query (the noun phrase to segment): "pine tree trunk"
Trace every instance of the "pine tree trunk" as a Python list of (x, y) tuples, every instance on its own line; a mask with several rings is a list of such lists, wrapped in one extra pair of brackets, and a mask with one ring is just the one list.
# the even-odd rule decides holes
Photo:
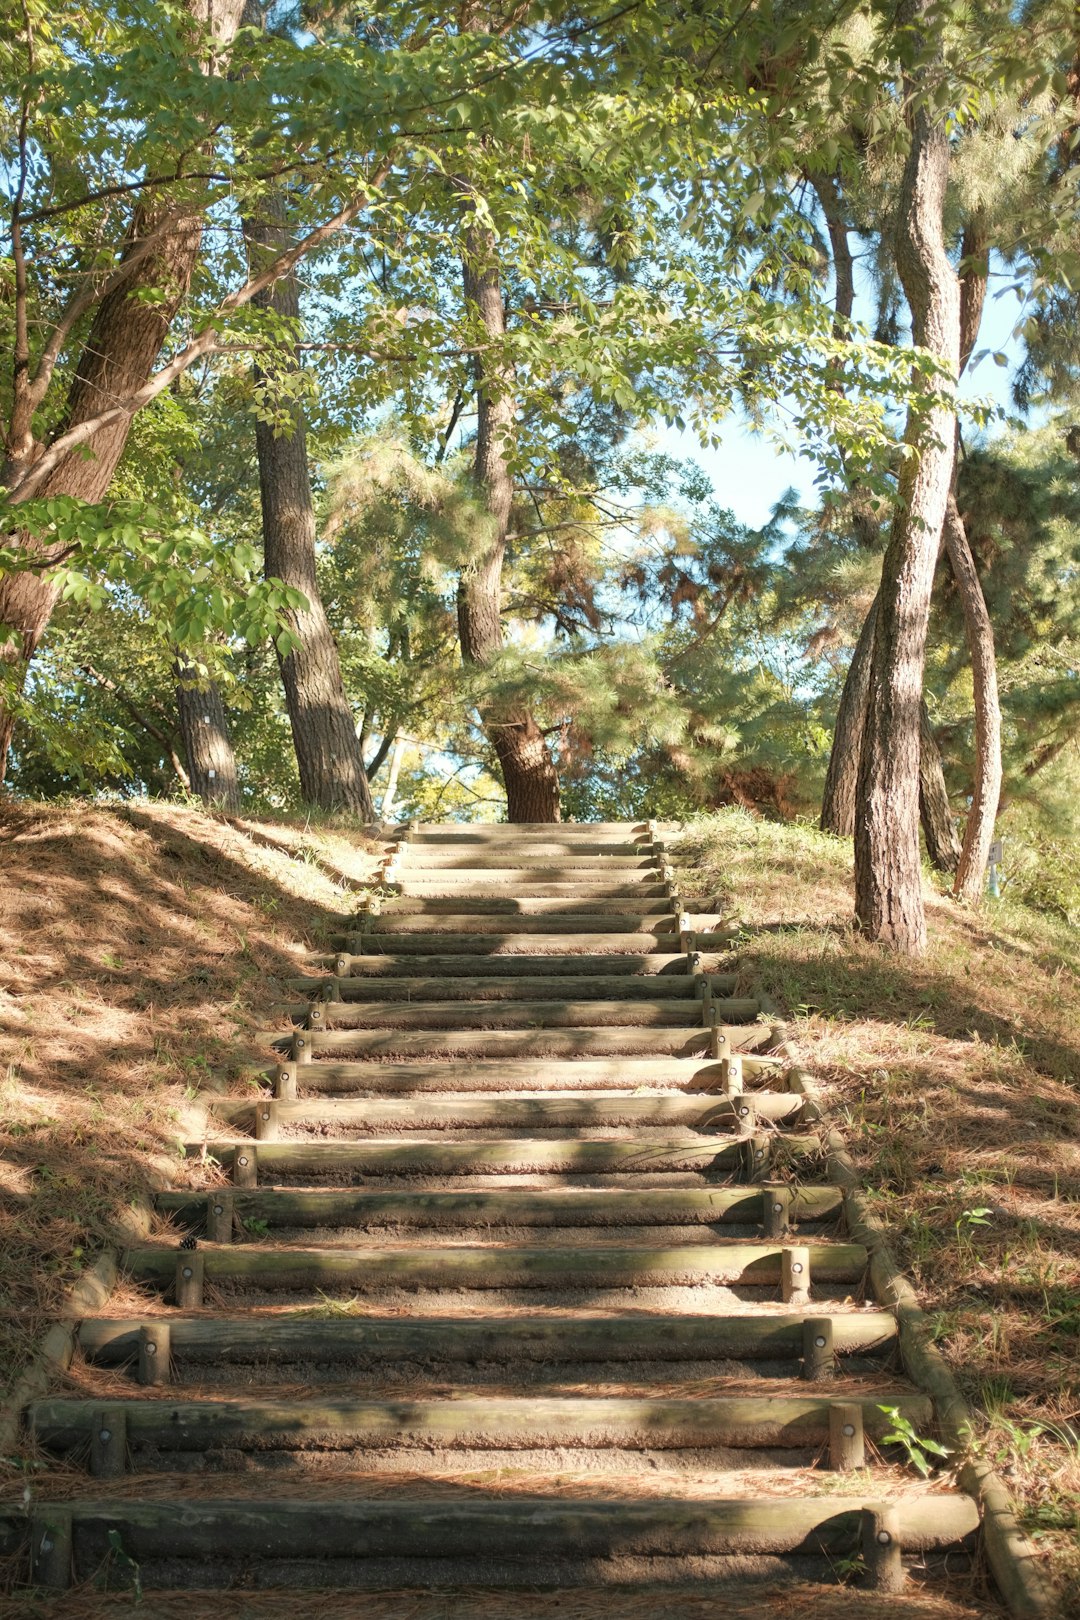
[(875, 596), (856, 644), (846, 677), (834, 729), (833, 742), (825, 784), (820, 825), (822, 830), (841, 836), (852, 836), (855, 824), (856, 792), (863, 734), (865, 723), (878, 600)]
[[(502, 573), (513, 494), (510, 454), (515, 421), (512, 373), (476, 357), (478, 424), (473, 473), (474, 483), (485, 510), (486, 526), (475, 560), (462, 575), (458, 592), (458, 624), (463, 661), (483, 668), (492, 663), (502, 649)], [(558, 776), (548, 744), (533, 715), (523, 704), (487, 701), (482, 712), (483, 726), (498, 758), (506, 790), (508, 819), (512, 822), (554, 823), (560, 820), (560, 794)], [(474, 228), (466, 232), (466, 250), (463, 262), (465, 299), (475, 307), (486, 332), (497, 347), (507, 332), (500, 277), (491, 234)]]
[[(258, 419), (256, 429), (264, 550), (264, 573), (304, 593), (308, 607), (289, 610), (284, 620), (301, 645), (279, 661), (304, 801), (323, 809), (352, 812), (371, 823), (376, 819), (354, 720), (343, 682), (338, 651), (319, 593), (316, 576), (316, 524), (302, 410), (294, 408), (292, 434), (276, 436), (272, 425)], [(254, 269), (288, 246), (281, 196), (266, 200), (263, 218), (245, 225)], [(299, 292), (296, 274), (287, 274), (254, 301), (294, 321), (299, 316)]]
[(972, 801), (966, 824), (963, 846), (956, 870), (954, 893), (972, 902), (980, 898), (999, 805), (1002, 781), (1001, 720), (993, 629), (965, 529), (955, 498), (949, 495), (944, 531), (947, 552), (960, 595), (973, 671), (976, 743), (976, 764)]
[(955, 873), (960, 859), (961, 849), (948, 798), (940, 749), (933, 732), (926, 703), (924, 698), (920, 703), (919, 810), (928, 855), (933, 867), (944, 873)]
[(196, 667), (178, 649), (174, 669), (177, 681), (176, 697), (190, 789), (208, 805), (236, 814), (241, 807), (236, 761), (223, 702), (217, 683), (200, 676)]
[[(150, 202), (137, 206), (120, 262), (131, 261), (131, 271), (97, 306), (72, 379), (62, 417), (52, 431), (53, 440), (69, 429), (94, 418), (107, 405), (129, 396), (147, 382), (189, 284), (201, 243), (202, 212), (193, 210), (162, 229), (154, 247), (144, 254), (142, 245), (170, 210), (169, 199), (159, 191)], [(58, 595), (53, 584), (27, 571), (0, 578), (0, 627), (15, 629), (19, 639), (0, 645), (0, 660), (16, 668), (19, 689), (51, 619)], [(105, 498), (128, 437), (131, 419), (122, 417), (91, 436), (80, 450), (63, 458), (35, 494), (35, 499), (67, 494), (95, 504)], [(204, 26), (208, 21), (222, 47), (231, 41), (241, 17), (242, 0), (186, 0), (188, 10)], [(12, 482), (12, 473), (39, 452), (31, 440), (6, 445), (4, 482)], [(4, 778), (15, 716), (0, 703), (0, 782)], [(49, 561), (49, 550), (24, 536), (21, 543), (43, 562)], [(147, 302), (136, 295), (148, 289), (160, 295), (160, 302)]]
[[(952, 388), (944, 400), (925, 410), (909, 409), (905, 437), (909, 452), (902, 465), (897, 506), (884, 563), (857, 794), (855, 837), (856, 914), (865, 935), (908, 954), (921, 954), (926, 943), (919, 846), (920, 709), (931, 591), (954, 461), (955, 407)], [(944, 248), (943, 213), (949, 169), (949, 144), (943, 121), (918, 99), (926, 84), (904, 80), (911, 142), (901, 187), (897, 239), (897, 265), (912, 314), (914, 342), (932, 351), (956, 378), (961, 343), (959, 281)], [(919, 29), (931, 0), (914, 0), (901, 17)]]

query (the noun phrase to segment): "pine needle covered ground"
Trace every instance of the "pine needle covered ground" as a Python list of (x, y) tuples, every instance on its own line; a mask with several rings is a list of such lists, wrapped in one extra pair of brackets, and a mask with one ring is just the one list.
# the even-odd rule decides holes
[(880, 1215), (891, 1225), (897, 1255), (913, 1277), (959, 1383), (981, 1415), (981, 1442), (1023, 1504), (1025, 1522), (1066, 1585), (1065, 1612), (1080, 1611), (1080, 970), (1075, 929), (1008, 900), (966, 910), (926, 883), (930, 949), (922, 961), (902, 961), (862, 941), (854, 931), (850, 843), (800, 825), (774, 825), (734, 809), (691, 825), (674, 847), (684, 895), (715, 895), (728, 918), (745, 926), (741, 970), (784, 1008), (835, 1111)]
[(269, 1005), (283, 993), (275, 982), (302, 970), (306, 952), (343, 910), (352, 909), (374, 864), (374, 845), (347, 830), (216, 817), (191, 809), (149, 803), (113, 808), (73, 802), (66, 805), (8, 805), (0, 820), (0, 1402), (70, 1283), (103, 1245), (110, 1219), (154, 1180), (184, 1177), (176, 1146), (184, 1106), (215, 1070), (266, 1059), (253, 1036), (270, 1023)]

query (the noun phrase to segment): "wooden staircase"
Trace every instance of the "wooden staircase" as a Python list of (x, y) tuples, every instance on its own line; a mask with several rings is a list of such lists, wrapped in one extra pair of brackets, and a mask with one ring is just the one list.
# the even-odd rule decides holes
[[(932, 1403), (898, 1369), (896, 1320), (864, 1297), (867, 1251), (844, 1234), (842, 1197), (824, 1178), (821, 1143), (756, 999), (744, 991), (722, 921), (679, 897), (655, 828), (596, 825), (405, 828), (387, 850), (382, 895), (290, 984), (292, 1029), (268, 1034), (277, 1058), (258, 1089), (213, 1100), (205, 1139), (187, 1147), (206, 1164), (205, 1191), (161, 1190), (156, 1203), (176, 1234), (126, 1252), (128, 1310), (82, 1322), (79, 1389), (34, 1402), (25, 1416), (37, 1444), (85, 1470), (31, 1516), (32, 1580), (57, 1589), (99, 1574), (147, 1590), (347, 1589), (364, 1615), (363, 1593), (508, 1589), (506, 1614), (529, 1614), (527, 1592), (585, 1593), (609, 1592), (611, 1617), (641, 1593), (712, 1593), (717, 1613), (788, 1613), (775, 1596), (795, 1583), (857, 1580), (856, 1613), (937, 1613), (938, 1576), (968, 1567), (979, 1519), (971, 1498), (880, 1461), (876, 1448), (896, 1419), (932, 1434)], [(23, 1529), (0, 1509), (0, 1552), (12, 1552)]]

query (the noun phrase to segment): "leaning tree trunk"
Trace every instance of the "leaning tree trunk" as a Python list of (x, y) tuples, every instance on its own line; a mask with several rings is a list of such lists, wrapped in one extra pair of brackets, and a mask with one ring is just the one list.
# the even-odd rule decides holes
[(878, 602), (875, 596), (857, 641), (847, 673), (838, 710), (824, 791), (820, 824), (822, 830), (842, 836), (850, 836), (854, 833), (857, 783), (866, 713)]
[(959, 864), (961, 849), (946, 789), (941, 752), (932, 728), (925, 698), (920, 703), (919, 810), (928, 855), (934, 867), (943, 873), (955, 873)]
[[(305, 421), (300, 407), (293, 407), (291, 434), (275, 434), (272, 424), (257, 419), (256, 430), (264, 548), (264, 573), (268, 579), (278, 579), (302, 593), (308, 606), (287, 611), (284, 622), (301, 644), (279, 661), (304, 801), (324, 809), (350, 811), (373, 823), (375, 815), (354, 720), (342, 677), (338, 652), (319, 592), (316, 577), (316, 523), (307, 454)], [(262, 218), (245, 225), (254, 270), (288, 247), (282, 198), (267, 198)], [(299, 317), (299, 289), (296, 274), (289, 272), (254, 302), (294, 322)]]
[(965, 529), (955, 498), (949, 495), (944, 530), (947, 551), (961, 601), (972, 664), (974, 693), (976, 766), (971, 805), (967, 820), (962, 852), (957, 866), (954, 894), (975, 901), (980, 897), (999, 805), (1002, 781), (1001, 722), (993, 629)]
[(178, 649), (174, 667), (177, 705), (190, 789), (208, 806), (236, 813), (241, 807), (236, 761), (223, 702), (217, 684), (201, 675), (185, 654)]
[[(958, 279), (944, 247), (943, 213), (949, 169), (949, 146), (944, 120), (925, 103), (926, 73), (916, 82), (904, 76), (911, 142), (901, 187), (897, 239), (897, 266), (912, 314), (914, 341), (945, 364), (951, 381), (938, 380), (939, 398), (926, 408), (909, 407), (897, 504), (883, 570), (858, 785), (855, 833), (856, 914), (865, 935), (911, 955), (921, 953), (927, 945), (919, 853), (920, 708), (932, 582), (953, 469), (955, 429), (955, 386), (960, 350), (960, 304)], [(903, 10), (917, 31), (929, 11), (930, 0), (915, 0)]]
[[(52, 430), (51, 439), (95, 417), (116, 399), (128, 398), (146, 383), (189, 285), (201, 243), (203, 216), (196, 208), (177, 214), (166, 193), (159, 192), (148, 202), (137, 205), (120, 259), (131, 269), (99, 303), (77, 363), (62, 415)], [(52, 616), (58, 593), (54, 584), (35, 573), (21, 571), (0, 577), (0, 628), (15, 630), (17, 638), (0, 644), (0, 660), (12, 666), (20, 689)], [(63, 458), (35, 492), (35, 500), (63, 494), (94, 504), (104, 499), (128, 439), (131, 418), (121, 417), (90, 436), (77, 450)], [(208, 21), (220, 46), (228, 46), (239, 24), (243, 0), (186, 0), (186, 8), (204, 26)], [(5, 482), (40, 453), (41, 447), (26, 433), (5, 447)], [(15, 719), (15, 714), (0, 701), (0, 782), (4, 777)], [(50, 561), (50, 550), (22, 536), (21, 543), (40, 565)]]
[[(482, 668), (493, 664), (502, 649), (502, 573), (513, 494), (510, 454), (515, 422), (512, 372), (504, 363), (487, 361), (479, 354), (475, 362), (478, 423), (473, 472), (474, 484), (485, 511), (485, 527), (477, 556), (462, 574), (458, 592), (458, 624), (463, 661)], [(486, 699), (480, 718), (497, 757), (506, 789), (509, 821), (554, 823), (560, 820), (559, 779), (547, 741), (531, 711), (519, 700), (509, 702)], [(467, 231), (463, 263), (465, 299), (475, 309), (496, 355), (505, 338), (506, 324), (499, 269), (494, 257), (494, 242), (490, 233), (474, 228)]]

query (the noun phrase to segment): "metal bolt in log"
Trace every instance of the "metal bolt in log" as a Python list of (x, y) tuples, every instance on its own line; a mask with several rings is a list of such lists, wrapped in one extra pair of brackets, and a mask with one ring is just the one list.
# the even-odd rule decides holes
[(722, 1026), (713, 1021), (710, 1028), (708, 1054), (710, 1060), (721, 1061), (729, 1054), (730, 1047), (728, 1038)]
[(810, 1264), (809, 1249), (801, 1246), (783, 1248), (781, 1261), (782, 1269), (782, 1299), (784, 1303), (799, 1306), (808, 1305), (810, 1298)]
[(205, 1257), (199, 1253), (186, 1251), (179, 1254), (177, 1258), (174, 1287), (175, 1304), (182, 1309), (200, 1308), (203, 1303), (203, 1290), (205, 1270)]
[(99, 1411), (94, 1414), (91, 1431), (90, 1462), (90, 1472), (95, 1478), (115, 1478), (123, 1475), (127, 1468), (127, 1447), (126, 1416), (123, 1408), (117, 1408), (112, 1411)]
[(894, 1504), (878, 1503), (864, 1505), (862, 1512), (862, 1551), (870, 1588), (895, 1595), (904, 1589), (904, 1574), (901, 1543), (899, 1533), (899, 1510)]
[(234, 1150), (232, 1165), (232, 1177), (234, 1186), (240, 1188), (255, 1188), (258, 1184), (257, 1151), (254, 1146), (245, 1145)]
[(156, 1322), (140, 1325), (138, 1337), (138, 1383), (149, 1386), (164, 1385), (170, 1383), (171, 1337), (170, 1327), (168, 1322)]
[(744, 1072), (742, 1054), (732, 1053), (721, 1061), (721, 1089), (725, 1095), (734, 1096), (742, 1093), (744, 1088)]
[(829, 1465), (834, 1471), (849, 1471), (861, 1469), (865, 1464), (865, 1444), (862, 1406), (857, 1403), (837, 1402), (829, 1406)]
[(781, 1240), (787, 1236), (790, 1229), (791, 1215), (794, 1199), (790, 1188), (784, 1184), (775, 1183), (764, 1186), (762, 1194), (764, 1234), (766, 1238)]
[(687, 963), (687, 971), (692, 976), (703, 976), (703, 958), (701, 953), (696, 951), (691, 951), (688, 956)]
[(802, 1375), (805, 1380), (814, 1381), (830, 1376), (835, 1368), (832, 1319), (825, 1317), (810, 1317), (803, 1321), (803, 1350)]
[(739, 1136), (744, 1138), (753, 1136), (757, 1127), (757, 1113), (753, 1102), (749, 1097), (739, 1096), (734, 1099), (733, 1107), (737, 1132)]
[(350, 973), (351, 961), (350, 957), (344, 953), (339, 953), (335, 956), (334, 965), (334, 974), (338, 979), (348, 977)]
[(296, 1066), (292, 1064), (282, 1064), (277, 1067), (274, 1079), (274, 1096), (280, 1100), (295, 1100), (297, 1095), (297, 1079)]
[(277, 1140), (279, 1132), (277, 1103), (271, 1099), (265, 1099), (258, 1102), (255, 1109), (255, 1124), (254, 1135), (257, 1140), (270, 1141)]
[(695, 945), (695, 941), (689, 914), (677, 909), (677, 927), (680, 943), (680, 950), (687, 953), (693, 952)]
[(290, 1059), (295, 1064), (305, 1064), (312, 1061), (312, 1054), (311, 1041), (304, 1032), (298, 1030), (293, 1033), (290, 1042)]
[(331, 977), (323, 981), (321, 992), (324, 1002), (340, 1002), (342, 998), (338, 981), (336, 977)]
[(325, 1013), (322, 1005), (313, 1001), (308, 1007), (305, 1021), (306, 1027), (310, 1030), (320, 1030), (326, 1027)]
[(232, 1239), (234, 1210), (234, 1197), (231, 1190), (217, 1189), (208, 1196), (206, 1220), (206, 1230), (209, 1241), (217, 1243), (229, 1243)]
[(48, 1504), (33, 1512), (30, 1520), (31, 1538), (31, 1581), (34, 1586), (56, 1591), (67, 1590), (71, 1587), (73, 1558), (72, 1511), (68, 1505)]
[(744, 1179), (749, 1182), (759, 1180), (767, 1173), (771, 1151), (771, 1138), (767, 1134), (759, 1133), (745, 1137), (742, 1141)]

